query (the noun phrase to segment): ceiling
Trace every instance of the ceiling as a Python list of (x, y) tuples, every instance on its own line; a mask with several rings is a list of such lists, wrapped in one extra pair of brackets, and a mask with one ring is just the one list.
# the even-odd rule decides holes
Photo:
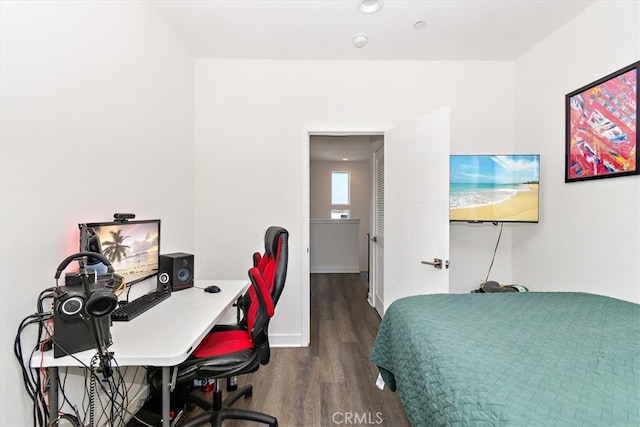
[[(514, 60), (589, 6), (594, 0), (382, 0), (382, 9), (372, 15), (358, 11), (359, 0), (153, 0), (156, 8), (196, 58), (343, 60)], [(356, 48), (351, 41), (359, 33), (367, 34), (368, 44), (362, 48)], [(413, 29), (416, 21), (424, 21), (425, 27), (419, 30)]]
[(382, 135), (353, 135), (341, 136), (315, 135), (310, 137), (310, 161), (340, 161), (338, 162), (348, 161), (352, 162), (357, 161), (371, 161), (372, 145), (373, 144), (382, 140)]
[[(381, 0), (382, 8), (374, 14), (365, 14), (358, 10), (359, 0), (153, 0), (154, 5), (168, 24), (196, 58), (303, 60), (423, 60), (427, 61), (470, 60), (512, 61), (516, 59), (592, 4), (592, 0)], [(310, 158), (315, 161), (369, 161), (371, 138), (362, 135), (349, 137), (341, 136), (311, 137)], [(352, 41), (356, 34), (366, 34), (369, 43), (364, 47), (356, 48)], [(414, 23), (424, 21), (424, 29), (414, 29)]]

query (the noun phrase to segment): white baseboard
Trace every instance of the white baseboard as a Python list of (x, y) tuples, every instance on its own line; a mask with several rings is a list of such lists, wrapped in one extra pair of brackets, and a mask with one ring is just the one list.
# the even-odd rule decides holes
[(302, 338), (300, 334), (269, 334), (269, 343), (271, 347), (307, 347), (309, 343), (302, 343), (301, 340)]
[(375, 298), (375, 303), (374, 308), (380, 312), (384, 312), (384, 304), (382, 300), (376, 295)]

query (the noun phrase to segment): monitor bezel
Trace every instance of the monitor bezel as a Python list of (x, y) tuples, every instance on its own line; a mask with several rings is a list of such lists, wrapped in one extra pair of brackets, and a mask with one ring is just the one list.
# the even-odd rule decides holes
[[(139, 283), (152, 277), (157, 276), (159, 268), (159, 259), (161, 251), (161, 219), (147, 219), (145, 220), (118, 220), (82, 223), (78, 224), (80, 235), (79, 243), (80, 247), (80, 252), (84, 252), (88, 244), (86, 237), (86, 229), (98, 227), (123, 226), (141, 224), (157, 224), (158, 236), (158, 267), (154, 271), (132, 280), (127, 280), (126, 285), (128, 286)], [(114, 274), (118, 274), (117, 269)]]

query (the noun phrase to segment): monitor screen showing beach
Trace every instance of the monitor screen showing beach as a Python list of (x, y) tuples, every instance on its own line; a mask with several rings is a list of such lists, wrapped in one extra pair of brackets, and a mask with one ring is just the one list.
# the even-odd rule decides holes
[(540, 155), (451, 155), (450, 160), (450, 221), (485, 222), (539, 222), (539, 185)]

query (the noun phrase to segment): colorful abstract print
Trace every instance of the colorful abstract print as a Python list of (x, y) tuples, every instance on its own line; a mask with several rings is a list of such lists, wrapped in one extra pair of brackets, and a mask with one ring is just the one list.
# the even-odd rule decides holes
[(633, 69), (627, 72), (570, 97), (570, 123), (569, 136), (568, 179), (576, 179), (636, 171), (636, 165), (637, 69)]

